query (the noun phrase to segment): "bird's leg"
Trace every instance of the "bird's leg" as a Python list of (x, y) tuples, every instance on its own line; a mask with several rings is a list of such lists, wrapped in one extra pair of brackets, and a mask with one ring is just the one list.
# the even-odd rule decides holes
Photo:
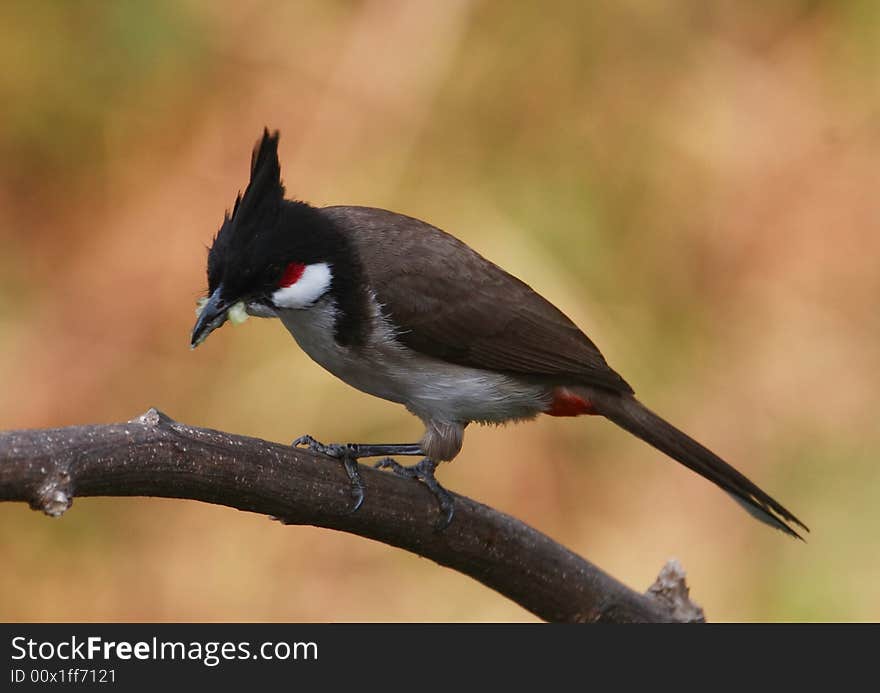
[(309, 435), (304, 435), (293, 441), (292, 446), (297, 447), (306, 447), (312, 452), (332, 457), (342, 462), (351, 484), (351, 494), (354, 500), (352, 512), (356, 512), (361, 506), (364, 500), (364, 491), (358, 467), (357, 459), (365, 457), (377, 457), (391, 455), (422, 455), (421, 445), (417, 443), (413, 444), (382, 444), (378, 445), (347, 443), (349, 444), (325, 444), (321, 443)]
[(436, 480), (435, 473), (438, 462), (426, 457), (415, 465), (405, 466), (389, 458), (382, 459), (375, 464), (376, 469), (389, 469), (394, 473), (403, 477), (416, 479), (425, 484), (437, 500), (441, 516), (440, 520), (436, 526), (437, 531), (443, 531), (451, 524), (454, 514), (454, 500), (451, 493)]
[(390, 469), (393, 473), (406, 478), (416, 479), (425, 484), (435, 497), (438, 503), (441, 515), (441, 519), (436, 528), (440, 532), (450, 525), (454, 515), (454, 501), (452, 495), (436, 480), (435, 471), (438, 463), (430, 458), (425, 457), (416, 465), (404, 466), (387, 456), (393, 455), (408, 456), (419, 456), (424, 454), (420, 443), (402, 444), (324, 444), (307, 435), (293, 441), (293, 447), (307, 447), (310, 451), (332, 457), (341, 461), (351, 482), (352, 495), (356, 501), (352, 512), (359, 509), (364, 499), (364, 492), (358, 468), (357, 459), (369, 457), (385, 457), (374, 465), (380, 469)]
[(359, 444), (355, 443), (335, 444), (323, 444), (307, 434), (293, 441), (292, 446), (297, 447), (306, 447), (311, 451), (340, 459), (344, 456), (348, 456), (354, 459), (369, 457), (380, 457), (394, 455), (417, 456), (424, 454), (420, 443), (394, 444)]

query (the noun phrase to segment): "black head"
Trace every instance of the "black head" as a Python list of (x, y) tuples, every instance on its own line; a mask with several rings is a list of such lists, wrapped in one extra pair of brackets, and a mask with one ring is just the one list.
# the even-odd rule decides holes
[(208, 296), (192, 334), (192, 345), (196, 346), (225, 321), (230, 308), (241, 301), (249, 313), (262, 316), (276, 316), (280, 310), (307, 309), (327, 293), (333, 293), (345, 318), (347, 304), (352, 304), (350, 285), (360, 277), (359, 267), (344, 236), (322, 212), (304, 202), (285, 200), (278, 155), (279, 132), (270, 133), (267, 128), (252, 154), (250, 180), (245, 192), (237, 197), (231, 214), (227, 213), (209, 251), (207, 264)]

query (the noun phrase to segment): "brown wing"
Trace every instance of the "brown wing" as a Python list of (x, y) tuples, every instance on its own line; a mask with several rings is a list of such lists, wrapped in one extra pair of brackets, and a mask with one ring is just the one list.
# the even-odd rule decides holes
[(581, 383), (631, 393), (633, 389), (609, 366), (595, 345), (568, 317), (524, 283), (484, 258), (456, 238), (420, 220), (380, 209), (360, 207), (329, 207), (322, 210), (344, 230), (363, 261), (365, 272), (386, 314), (400, 328), (399, 339), (413, 350), (466, 366)]

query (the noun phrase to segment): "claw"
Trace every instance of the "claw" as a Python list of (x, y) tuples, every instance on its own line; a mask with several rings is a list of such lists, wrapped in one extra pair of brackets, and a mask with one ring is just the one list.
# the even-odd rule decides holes
[(364, 502), (365, 494), (356, 459), (349, 456), (342, 457), (344, 467), (350, 481), (350, 491), (351, 495), (354, 500), (354, 504), (350, 512), (353, 514), (358, 511)]
[(292, 443), (292, 447), (297, 447), (306, 446), (310, 448), (319, 445), (318, 441), (309, 435), (303, 435), (295, 439)]
[(354, 504), (350, 512), (354, 513), (358, 511), (364, 502), (365, 494), (357, 461), (356, 451), (352, 445), (332, 444), (323, 444), (309, 435), (304, 435), (299, 437), (292, 442), (292, 447), (304, 447), (312, 452), (331, 457), (342, 462), (350, 482), (350, 491)]
[(304, 435), (293, 441), (292, 447), (306, 447), (309, 451), (342, 460), (345, 458), (358, 459), (358, 446), (355, 444), (337, 444), (335, 443), (325, 444), (318, 441), (309, 435)]
[(373, 466), (378, 469), (389, 469), (396, 475), (420, 481), (427, 486), (437, 501), (441, 517), (439, 522), (435, 526), (435, 531), (442, 532), (450, 525), (454, 516), (455, 507), (453, 498), (449, 491), (442, 486), (436, 479), (435, 474), (437, 463), (429, 458), (423, 458), (419, 463), (409, 466), (404, 466), (390, 458), (383, 458)]

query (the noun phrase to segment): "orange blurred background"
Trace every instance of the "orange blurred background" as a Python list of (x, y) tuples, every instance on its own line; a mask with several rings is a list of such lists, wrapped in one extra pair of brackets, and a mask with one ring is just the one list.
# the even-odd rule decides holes
[[(583, 327), (644, 401), (731, 461), (812, 527), (806, 545), (752, 520), (716, 488), (601, 419), (541, 419), (529, 425), (468, 430), (464, 452), (439, 475), (445, 485), (532, 524), (637, 589), (647, 588), (666, 559), (676, 556), (687, 570), (692, 595), (711, 620), (875, 620), (879, 618), (880, 367), (880, 116), (880, 6), (867, 0), (756, 2), (494, 2), (310, 1), (293, 3), (147, 0), (123, 3), (5, 3), (0, 28), (0, 356), (0, 427), (13, 429), (128, 420), (154, 405), (181, 421), (283, 442), (307, 432), (327, 441), (417, 439), (422, 425), (403, 409), (352, 390), (307, 360), (276, 321), (222, 329), (194, 353), (187, 347), (195, 302), (205, 288), (205, 248), (247, 178), (251, 147), (264, 126), (281, 130), (282, 174), (290, 195), (317, 204), (365, 204), (405, 212), (445, 228), (538, 289)], [(17, 504), (0, 505), (0, 620), (534, 620), (529, 613), (464, 576), (382, 544), (318, 528), (282, 526), (263, 517), (193, 502), (150, 499), (81, 499), (57, 522)]]

